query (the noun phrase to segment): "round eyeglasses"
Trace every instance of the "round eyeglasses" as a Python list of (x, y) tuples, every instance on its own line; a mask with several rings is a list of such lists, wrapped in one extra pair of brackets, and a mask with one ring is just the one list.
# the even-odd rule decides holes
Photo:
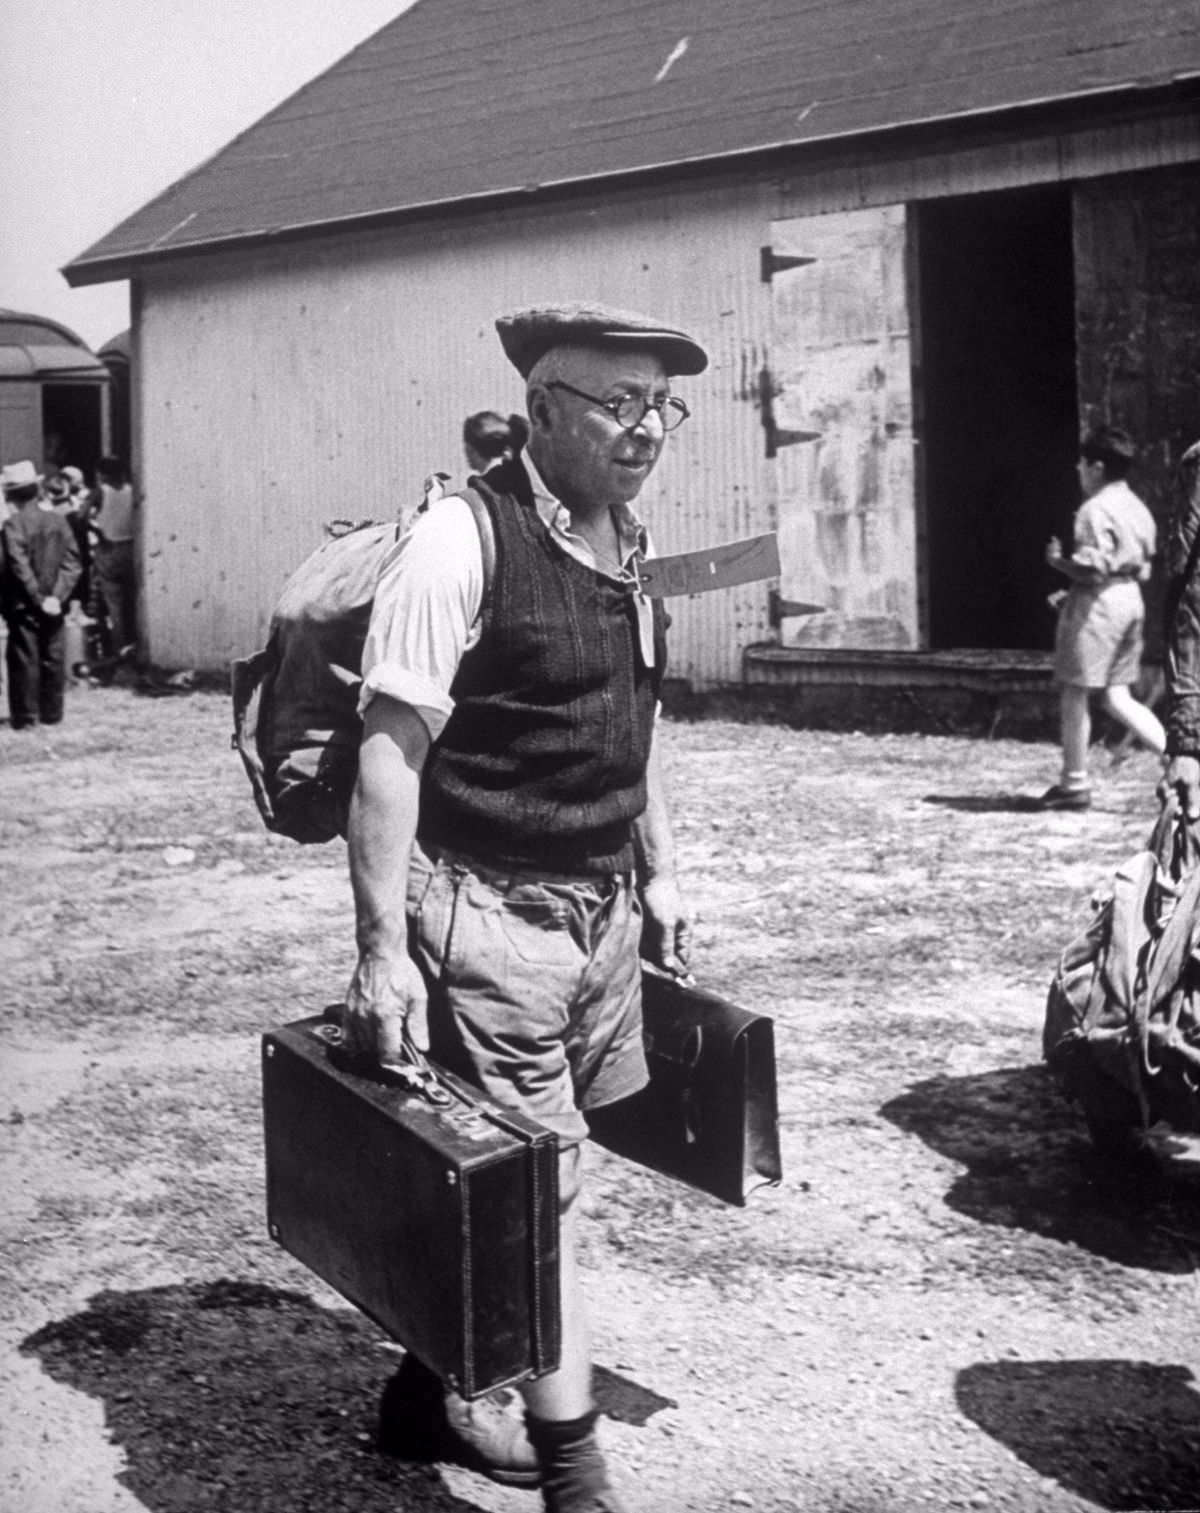
[(674, 396), (652, 398), (636, 393), (627, 393), (604, 399), (585, 392), (563, 381), (553, 380), (546, 384), (547, 388), (564, 390), (596, 405), (611, 414), (621, 428), (630, 432), (642, 423), (647, 413), (652, 410), (657, 413), (664, 432), (670, 432), (677, 428), (689, 417), (690, 411), (682, 400)]

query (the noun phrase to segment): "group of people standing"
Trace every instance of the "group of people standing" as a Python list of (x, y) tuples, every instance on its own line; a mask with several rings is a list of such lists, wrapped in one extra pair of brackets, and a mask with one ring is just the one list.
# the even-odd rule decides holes
[(0, 469), (4, 503), (0, 536), (0, 609), (7, 631), (6, 657), (10, 722), (14, 731), (62, 722), (67, 665), (67, 615), (73, 602), (79, 605), (89, 625), (96, 660), (104, 662), (133, 656), (136, 648), (136, 593), (133, 490), (120, 460), (106, 456), (97, 464), (95, 486), (89, 489), (82, 470), (68, 465), (47, 479), (28, 458)]

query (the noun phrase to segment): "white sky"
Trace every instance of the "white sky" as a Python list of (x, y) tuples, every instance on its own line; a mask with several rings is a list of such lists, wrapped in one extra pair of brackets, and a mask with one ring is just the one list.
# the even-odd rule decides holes
[(0, 305), (60, 320), (95, 349), (129, 325), (128, 284), (116, 283), (71, 290), (58, 269), (414, 2), (410, 0), (69, 0), (0, 0)]

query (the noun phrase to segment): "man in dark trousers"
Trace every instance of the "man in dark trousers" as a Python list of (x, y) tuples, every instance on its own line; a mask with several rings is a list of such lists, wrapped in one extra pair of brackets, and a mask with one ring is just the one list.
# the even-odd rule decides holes
[(481, 528), (466, 501), (451, 494), (432, 507), (383, 567), (363, 660), (364, 736), (348, 834), (360, 953), (343, 1016), (348, 1044), (384, 1062), (403, 1060), (402, 1032), (426, 1019), (433, 1059), (556, 1131), (560, 1141), (562, 1355), (560, 1369), (521, 1386), (526, 1423), (457, 1399), (409, 1356), (389, 1405), (438, 1451), (458, 1445), (462, 1459), (502, 1481), (539, 1483), (548, 1513), (622, 1513), (595, 1435), (589, 1332), (575, 1255), (585, 1111), (626, 1098), (648, 1079), (642, 1043), (640, 955), (680, 974), (690, 948), (654, 735), (665, 656), (662, 604), (642, 595), (638, 576), (648, 536), (632, 506), (671, 432), (689, 415), (668, 378), (703, 371), (708, 357), (694, 339), (655, 320), (590, 304), (529, 309), (496, 322), (503, 349), (526, 381), (528, 450), (473, 480), (490, 518), (496, 569), (486, 588)]
[(74, 531), (42, 491), (42, 478), (30, 460), (13, 463), (0, 472), (5, 500), (16, 511), (3, 525), (3, 582), (0, 591), (8, 633), (6, 657), (11, 726), (15, 730), (60, 723), (64, 714), (65, 660), (64, 607), (80, 575), (81, 564)]

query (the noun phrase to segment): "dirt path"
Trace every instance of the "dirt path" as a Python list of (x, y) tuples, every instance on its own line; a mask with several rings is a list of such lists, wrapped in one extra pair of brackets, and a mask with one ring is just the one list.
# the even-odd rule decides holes
[[(1134, 1177), (1105, 1170), (1038, 1063), (1046, 979), (1092, 888), (1146, 835), (1154, 813), (1152, 760), (1098, 761), (1099, 803), (1089, 815), (1033, 815), (1012, 802), (1054, 776), (1051, 746), (797, 732), (765, 725), (668, 724), (665, 749), (682, 860), (697, 920), (697, 972), (710, 986), (777, 1017), (785, 1184), (736, 1211), (595, 1152), (585, 1228), (586, 1275), (598, 1324), (597, 1385), (619, 1482), (634, 1513), (747, 1509), (828, 1513), (1200, 1508), (1200, 1185), (1183, 1162)], [(73, 691), (66, 725), (49, 737), (0, 729), (3, 1031), (0, 1385), (2, 1513), (377, 1513), (400, 1509), (533, 1513), (538, 1500), (455, 1470), (395, 1464), (374, 1449), (374, 1406), (397, 1349), (272, 1244), (264, 1233), (257, 1044), (262, 1029), (316, 1010), (339, 994), (351, 967), (351, 915), (341, 847), (300, 849), (263, 832), (227, 740), (226, 701), (211, 695), (150, 699), (123, 688)]]

